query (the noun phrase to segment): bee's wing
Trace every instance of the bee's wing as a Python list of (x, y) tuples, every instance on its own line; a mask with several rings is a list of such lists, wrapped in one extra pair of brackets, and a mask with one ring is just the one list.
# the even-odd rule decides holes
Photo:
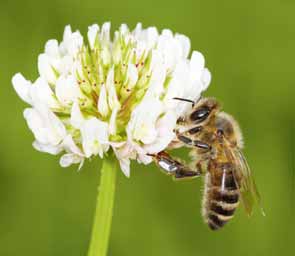
[(253, 210), (253, 205), (256, 203), (260, 206), (262, 214), (265, 215), (261, 202), (261, 198), (256, 185), (255, 181), (248, 164), (245, 158), (242, 153), (239, 149), (234, 149), (230, 146), (227, 150), (230, 155), (231, 158), (235, 163), (237, 167), (236, 173), (235, 171), (233, 175), (235, 177), (237, 184), (239, 180), (240, 182), (240, 186), (238, 186), (240, 191), (241, 200), (246, 212), (249, 216), (252, 214)]
[(253, 204), (256, 203), (258, 204), (260, 208), (263, 215), (265, 215), (264, 210), (262, 206), (260, 194), (257, 188), (254, 178), (252, 174), (249, 166), (244, 156), (240, 150), (236, 149), (235, 151), (236, 151), (237, 160), (239, 163), (240, 171), (242, 176), (241, 187), (241, 198), (242, 196), (244, 202), (244, 206), (248, 214), (249, 215), (253, 214), (252, 213)]

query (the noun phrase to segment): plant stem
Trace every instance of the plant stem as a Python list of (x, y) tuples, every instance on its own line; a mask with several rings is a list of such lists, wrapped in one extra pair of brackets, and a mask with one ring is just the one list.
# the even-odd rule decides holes
[(101, 176), (100, 183), (98, 189), (98, 193), (95, 213), (91, 239), (88, 254), (88, 256), (106, 256), (108, 248), (108, 243), (110, 235), (111, 225), (113, 213), (114, 198), (115, 192), (116, 174), (118, 166), (117, 162), (112, 153), (104, 159), (101, 172)]

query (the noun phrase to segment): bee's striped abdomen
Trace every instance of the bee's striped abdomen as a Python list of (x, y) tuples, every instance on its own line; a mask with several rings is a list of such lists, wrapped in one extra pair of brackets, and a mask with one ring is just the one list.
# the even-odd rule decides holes
[(225, 167), (220, 169), (218, 168), (211, 172), (207, 172), (205, 180), (205, 187), (203, 201), (203, 216), (205, 221), (212, 230), (217, 230), (224, 226), (233, 216), (236, 209), (239, 203), (239, 191), (231, 170), (226, 166), (222, 166)]

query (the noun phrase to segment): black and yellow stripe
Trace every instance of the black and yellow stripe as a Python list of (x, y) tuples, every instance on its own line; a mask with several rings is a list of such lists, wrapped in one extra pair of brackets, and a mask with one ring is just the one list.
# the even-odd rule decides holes
[(233, 216), (236, 209), (239, 203), (239, 190), (235, 181), (233, 175), (232, 171), (225, 169), (221, 171), (215, 170), (215, 174), (208, 173), (206, 174), (205, 189), (203, 205), (203, 214), (205, 221), (212, 230), (217, 230), (224, 226)]

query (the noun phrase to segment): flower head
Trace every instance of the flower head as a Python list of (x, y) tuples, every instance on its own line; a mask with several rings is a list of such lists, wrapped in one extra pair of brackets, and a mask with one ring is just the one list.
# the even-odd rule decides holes
[(84, 41), (79, 31), (72, 32), (70, 26), (66, 26), (61, 44), (56, 40), (50, 40), (46, 43), (44, 53), (40, 54), (38, 60), (39, 76), (35, 82), (28, 81), (19, 73), (14, 76), (12, 80), (13, 85), (20, 98), (32, 106), (24, 110), (24, 116), (35, 137), (33, 145), (37, 150), (53, 154), (63, 153), (59, 163), (64, 167), (77, 163), (83, 163), (85, 158), (90, 158), (97, 155), (102, 158), (106, 152), (112, 149), (119, 160), (122, 171), (129, 177), (131, 158), (148, 165), (152, 160), (148, 154), (157, 153), (165, 149), (175, 136), (173, 130), (179, 117), (186, 112), (187, 105), (172, 99), (178, 97), (197, 100), (210, 83), (210, 73), (205, 67), (204, 57), (201, 53), (194, 51), (189, 59), (190, 41), (186, 36), (173, 33), (167, 29), (159, 33), (154, 26), (143, 30), (140, 23), (132, 32), (124, 23), (114, 34), (113, 41), (110, 36), (110, 23), (104, 23), (101, 28), (95, 24), (88, 28), (88, 43)]

